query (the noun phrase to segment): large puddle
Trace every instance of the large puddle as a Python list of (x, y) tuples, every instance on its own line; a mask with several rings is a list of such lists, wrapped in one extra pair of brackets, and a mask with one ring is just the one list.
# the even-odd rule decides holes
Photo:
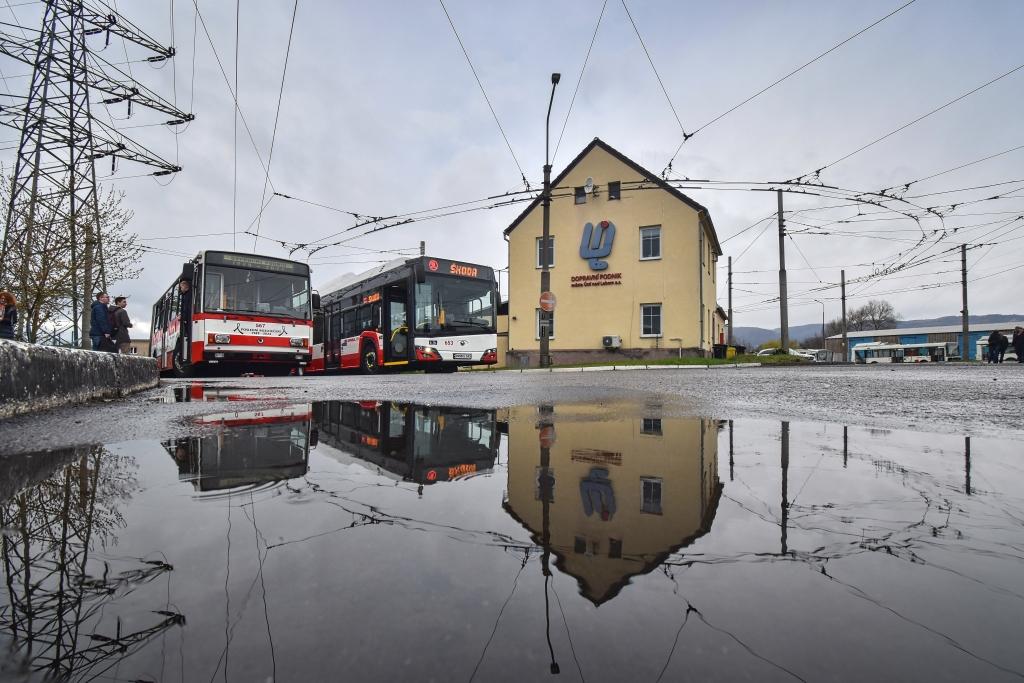
[(205, 415), (182, 438), (85, 447), (0, 461), (3, 586), (0, 596), (0, 674), (17, 679), (65, 678), (76, 681), (577, 680), (599, 681), (718, 680), (1018, 680), (1024, 676), (1021, 624), (1024, 617), (1024, 485), (1020, 443), (819, 424), (667, 417), (657, 405), (553, 405), (495, 411), (372, 402), (293, 403), (256, 411), (233, 393), (191, 395), (186, 387), (167, 400), (224, 400), (224, 411)]

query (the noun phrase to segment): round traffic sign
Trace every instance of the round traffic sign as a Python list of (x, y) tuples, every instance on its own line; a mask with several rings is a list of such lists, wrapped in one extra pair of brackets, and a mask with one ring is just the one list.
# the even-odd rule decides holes
[(539, 298), (539, 304), (541, 309), (546, 312), (550, 312), (554, 311), (556, 304), (556, 298), (552, 291), (544, 291)]

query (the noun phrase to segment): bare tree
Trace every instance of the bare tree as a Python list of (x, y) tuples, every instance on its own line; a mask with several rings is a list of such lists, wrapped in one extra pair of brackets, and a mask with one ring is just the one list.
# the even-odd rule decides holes
[[(895, 310), (891, 303), (884, 300), (869, 300), (864, 306), (850, 310), (847, 315), (848, 331), (858, 331), (888, 329), (894, 328), (901, 317)], [(826, 326), (827, 335), (841, 334), (842, 330), (842, 319), (835, 319)]]

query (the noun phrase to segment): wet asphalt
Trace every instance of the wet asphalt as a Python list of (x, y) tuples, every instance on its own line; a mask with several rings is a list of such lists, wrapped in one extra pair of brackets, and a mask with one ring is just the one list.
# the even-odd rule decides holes
[[(546, 373), (506, 371), (457, 373), (452, 375), (392, 374), (377, 376), (341, 375), (274, 378), (253, 377), (162, 381), (160, 387), (125, 398), (13, 417), (4, 422), (0, 456), (69, 446), (143, 439), (162, 439), (198, 430), (189, 417), (323, 400), (390, 400), (425, 404), (489, 408), (574, 402), (606, 404), (609, 414), (640, 410), (672, 416), (695, 416), (722, 419), (760, 418), (1024, 439), (1024, 364), (995, 365), (901, 366), (825, 366), (642, 370)], [(175, 389), (198, 396), (201, 392), (205, 400), (175, 401)]]

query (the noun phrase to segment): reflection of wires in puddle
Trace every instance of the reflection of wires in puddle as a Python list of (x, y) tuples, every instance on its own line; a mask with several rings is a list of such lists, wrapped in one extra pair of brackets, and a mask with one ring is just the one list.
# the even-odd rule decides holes
[(608, 470), (594, 466), (590, 471), (589, 475), (580, 481), (580, 490), (583, 506), (584, 514), (588, 517), (597, 512), (603, 521), (610, 521), (616, 511), (616, 505), (612, 483), (608, 478)]

